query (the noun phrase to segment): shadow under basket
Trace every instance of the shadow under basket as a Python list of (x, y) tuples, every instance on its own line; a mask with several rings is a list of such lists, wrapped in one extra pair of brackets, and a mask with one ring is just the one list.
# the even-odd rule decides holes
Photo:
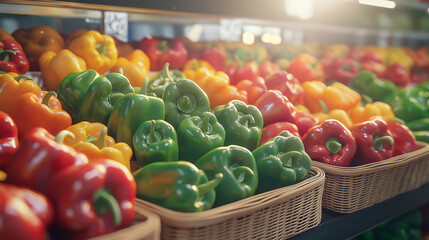
[(314, 227), (320, 223), (321, 219), (321, 207), (324, 181), (325, 177), (324, 172), (320, 169), (316, 167), (312, 167), (309, 172), (306, 179), (296, 184), (256, 195), (242, 200), (201, 212), (185, 213), (167, 209), (140, 199), (136, 200), (161, 217), (161, 239), (202, 239), (206, 240), (211, 239), (285, 239), (291, 237)]
[(366, 208), (375, 204), (396, 196), (402, 193), (416, 189), (429, 182), (429, 144), (422, 142), (417, 142), (420, 148), (416, 151), (404, 154), (378, 162), (352, 167), (342, 167), (330, 165), (315, 161), (312, 164), (324, 170), (326, 175), (325, 186), (323, 196), (322, 206), (327, 209), (341, 213), (351, 213)]

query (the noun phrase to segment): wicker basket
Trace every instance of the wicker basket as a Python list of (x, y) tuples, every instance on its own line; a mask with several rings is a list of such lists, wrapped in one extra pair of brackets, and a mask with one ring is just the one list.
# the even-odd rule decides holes
[(295, 235), (314, 227), (320, 223), (321, 219), (321, 205), (324, 181), (324, 172), (320, 169), (316, 167), (312, 167), (308, 175), (307, 179), (297, 184), (263, 193), (232, 203), (202, 212), (190, 213), (184, 213), (170, 210), (142, 200), (137, 200), (160, 216), (161, 220), (161, 239), (202, 239), (206, 240), (211, 239), (284, 239)]
[(322, 204), (324, 208), (341, 213), (351, 213), (388, 199), (400, 194), (417, 188), (429, 182), (429, 144), (418, 142), (420, 149), (413, 152), (394, 157), (383, 161), (354, 167), (339, 167), (313, 161), (313, 165), (322, 168), (325, 172), (326, 178)]
[(109, 234), (90, 239), (92, 240), (122, 240), (120, 239), (127, 240), (160, 240), (161, 224), (159, 216), (148, 210), (140, 201), (136, 201), (135, 212), (135, 216), (132, 225), (128, 227)]

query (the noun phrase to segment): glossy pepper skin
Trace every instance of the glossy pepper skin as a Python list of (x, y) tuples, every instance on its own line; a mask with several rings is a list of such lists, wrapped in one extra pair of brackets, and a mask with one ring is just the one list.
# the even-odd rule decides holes
[(305, 179), (308, 172), (312, 165), (312, 161), (309, 155), (305, 151), (304, 146), (300, 138), (291, 134), (291, 133), (285, 130), (280, 133), (280, 134), (256, 149), (252, 153), (256, 162), (258, 170), (258, 176), (259, 180), (257, 192), (265, 192), (274, 189), (294, 184)]
[(264, 80), (268, 90), (279, 90), (285, 96), (293, 103), (296, 104), (302, 102), (302, 98), (304, 93), (304, 90), (301, 85), (299, 81), (291, 74), (284, 71), (279, 71), (269, 76)]
[(259, 143), (258, 147), (274, 138), (284, 131), (288, 131), (290, 133), (294, 136), (300, 137), (300, 135), (298, 131), (298, 127), (296, 125), (289, 122), (277, 122), (268, 125), (263, 128), (262, 131), (261, 139)]
[(391, 106), (396, 117), (400, 118), (406, 122), (425, 118), (429, 118), (429, 92), (423, 89), (419, 88), (409, 87), (398, 91), (397, 95), (391, 97), (384, 100)]
[(10, 39), (14, 40), (14, 38), (5, 30), (1, 28), (0, 29), (0, 41), (3, 40)]
[(198, 116), (188, 117), (181, 122), (178, 127), (177, 134), (179, 145), (179, 155), (180, 159), (185, 161), (194, 162), (211, 150), (224, 145), (225, 139), (225, 129), (218, 121), (215, 115), (210, 112), (205, 112)]
[(19, 74), (25, 74), (29, 69), (29, 63), (20, 44), (16, 41), (12, 39), (8, 39), (4, 40), (0, 40), (0, 71), (11, 72), (15, 72)]
[(169, 63), (164, 64), (164, 68), (160, 71), (149, 81), (148, 86), (148, 91), (155, 94), (157, 97), (162, 98), (162, 97), (167, 86), (171, 83), (176, 82), (179, 80), (184, 79), (186, 78), (183, 73), (177, 70), (169, 70)]
[(122, 67), (123, 73), (128, 79), (131, 85), (140, 87), (143, 83), (145, 77), (149, 77), (150, 67), (150, 61), (147, 55), (141, 50), (137, 49), (125, 57), (119, 57), (115, 65), (110, 72), (118, 72)]
[(18, 136), (18, 132), (17, 127), (13, 119), (9, 115), (4, 112), (0, 111), (0, 170), (6, 170), (13, 155), (17, 150), (19, 146)]
[(309, 113), (301, 112), (297, 112), (296, 115), (296, 125), (298, 128), (299, 134), (301, 137), (311, 128), (319, 124), (319, 120), (311, 114)]
[(393, 122), (388, 124), (388, 129), (392, 134), (394, 142), (393, 155), (393, 156), (397, 156), (403, 154), (417, 150), (419, 148), (416, 141), (416, 137), (415, 137), (410, 129), (405, 125), (397, 122)]
[(261, 136), (264, 123), (263, 116), (257, 107), (250, 105), (238, 100), (233, 100), (227, 104), (216, 107), (213, 112), (218, 120), (225, 130), (225, 146), (232, 145), (238, 145), (246, 148), (251, 151), (258, 146)]
[(391, 133), (388, 129), (387, 124), (384, 120), (376, 119), (353, 125), (350, 129), (356, 141), (357, 150), (352, 163), (354, 165), (360, 165), (367, 164), (384, 160), (393, 156), (394, 142), (393, 137)]
[(223, 71), (225, 70), (226, 62), (227, 59), (225, 53), (219, 48), (215, 47), (211, 47), (203, 51), (200, 56), (202, 60), (204, 60), (208, 62), (216, 71)]
[(410, 83), (411, 83), (410, 73), (408, 69), (400, 63), (395, 63), (388, 66), (384, 74), (383, 75), (384, 78), (392, 82), (396, 85), (399, 86), (404, 87)]
[[(92, 160), (86, 164), (77, 166), (72, 166), (54, 175), (47, 186), (47, 195), (51, 199), (55, 209), (55, 223), (73, 239), (84, 239), (112, 232), (130, 225), (134, 218), (134, 214), (136, 191), (136, 185), (131, 173), (126, 167), (119, 163), (108, 159), (101, 158)], [(77, 185), (83, 186), (77, 189)]]
[(260, 74), (259, 71), (259, 67), (256, 61), (249, 61), (240, 66), (240, 63), (232, 64), (229, 68), (233, 70), (229, 71), (230, 80), (230, 84), (232, 85), (236, 85), (239, 81), (243, 80), (247, 80), (256, 81)]
[(315, 80), (323, 82), (325, 81), (325, 72), (322, 63), (314, 57), (306, 53), (302, 53), (304, 54), (300, 54), (293, 59), (287, 69), (287, 72), (293, 74), (299, 81), (301, 83), (308, 81), (315, 81)]
[(165, 90), (162, 98), (165, 104), (165, 120), (170, 123), (173, 127), (177, 128), (181, 121), (188, 117), (193, 116), (197, 116), (204, 112), (210, 111), (210, 103), (206, 93), (194, 82), (188, 79), (184, 79), (178, 81), (174, 83), (169, 84)]
[(130, 93), (125, 95), (118, 100), (114, 106), (107, 123), (108, 130), (117, 142), (124, 142), (133, 147), (133, 136), (140, 125), (146, 121), (151, 120), (164, 120), (166, 111), (164, 103), (162, 99), (152, 96), (147, 95), (147, 77), (144, 82), (140, 93)]
[(26, 81), (26, 79), (30, 77), (23, 76), (19, 76), (14, 73), (9, 73), (5, 74), (0, 74), (0, 111), (3, 111), (9, 114), (13, 103), (18, 97), (26, 93), (33, 92), (38, 92), (42, 91), (40, 87), (33, 81)]
[(397, 95), (397, 89), (394, 83), (384, 80), (378, 79), (374, 73), (367, 71), (360, 71), (348, 84), (348, 86), (362, 95), (366, 95), (374, 101), (382, 101), (389, 97)]
[(392, 108), (387, 103), (381, 102), (376, 102), (372, 103), (369, 103), (364, 106), (357, 105), (357, 106), (353, 108), (350, 112), (350, 117), (354, 123), (358, 123), (363, 122), (369, 120), (373, 117), (379, 116), (389, 124), (394, 122), (395, 120), (395, 115), (393, 112)]
[(2, 223), (0, 227), (0, 238), (5, 239), (25, 239), (44, 240), (47, 236), (47, 229), (51, 222), (53, 217), (53, 209), (52, 205), (48, 199), (40, 193), (24, 188), (7, 184), (0, 183), (0, 214), (2, 217)]
[(155, 37), (151, 39), (144, 38), (141, 43), (141, 48), (148, 56), (150, 60), (151, 64), (151, 71), (158, 71), (162, 69), (166, 63), (170, 63), (170, 67), (173, 69), (181, 69), (184, 65), (188, 57), (188, 53), (185, 47), (182, 42), (178, 39), (166, 40)]
[(327, 112), (322, 112), (314, 113), (313, 115), (317, 120), (317, 121), (321, 123), (327, 120), (332, 119), (338, 120), (340, 122), (345, 125), (345, 127), (349, 128), (350, 127), (353, 125), (353, 121), (352, 120), (347, 112), (341, 109), (334, 109), (330, 111), (326, 113)]
[(346, 84), (358, 74), (360, 70), (359, 62), (354, 59), (348, 58), (338, 58), (336, 59), (335, 59), (325, 67), (326, 77), (327, 79), (331, 80), (335, 80), (340, 82), (344, 84)]
[(262, 62), (259, 67), (260, 76), (264, 78), (265, 79), (269, 76), (274, 74), (280, 71), (280, 68), (278, 64), (270, 61), (268, 60), (266, 60)]
[(133, 137), (133, 143), (134, 151), (138, 164), (142, 167), (154, 162), (158, 162), (179, 161), (179, 148), (178, 143), (177, 134), (173, 126), (167, 122), (163, 120), (151, 120), (143, 123), (139, 126), (135, 133)]
[(350, 166), (357, 149), (356, 142), (351, 132), (347, 128), (347, 127), (337, 120), (326, 120), (326, 121), (308, 130), (308, 131), (302, 138), (306, 151), (313, 160), (332, 165), (346, 167)]
[(263, 78), (259, 77), (257, 81), (243, 80), (239, 81), (236, 86), (238, 91), (243, 91), (247, 92), (247, 99), (248, 99), (247, 103), (253, 105), (254, 105), (259, 98), (261, 96), (267, 91), (267, 87)]
[(57, 91), (59, 87), (62, 80), (69, 74), (73, 72), (81, 72), (87, 69), (85, 61), (81, 58), (77, 56), (67, 49), (62, 49), (58, 54), (52, 51), (45, 52), (40, 56), (39, 61), (40, 70), (42, 74), (44, 82), (48, 90)]
[(209, 181), (215, 179), (217, 174), (220, 173), (223, 175), (223, 179), (215, 189), (216, 195), (215, 205), (218, 206), (240, 200), (254, 195), (258, 184), (258, 174), (255, 159), (250, 151), (243, 147), (235, 145), (231, 145), (214, 149), (206, 154), (195, 162), (195, 166), (204, 171), (207, 175)]
[(264, 126), (273, 123), (283, 121), (290, 122), (294, 124), (296, 123), (296, 113), (294, 109), (294, 105), (291, 103), (287, 97), (283, 95), (280, 91), (276, 90), (268, 90), (256, 101), (255, 105), (259, 110), (263, 116), (263, 120)]
[(7, 183), (18, 185), (45, 193), (47, 185), (51, 178), (60, 171), (71, 166), (85, 164), (89, 161), (86, 156), (76, 151), (71, 147), (61, 143), (62, 139), (69, 133), (65, 132), (58, 134), (56, 138), (44, 129), (40, 128), (35, 128), (26, 135), (20, 138), (20, 146), (11, 160), (8, 171)]

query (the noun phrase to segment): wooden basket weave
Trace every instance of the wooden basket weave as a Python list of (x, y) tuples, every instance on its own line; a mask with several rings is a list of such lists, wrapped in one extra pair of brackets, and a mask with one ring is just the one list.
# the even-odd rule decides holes
[(357, 211), (388, 199), (405, 192), (416, 189), (424, 184), (429, 182), (429, 144), (418, 142), (420, 149), (413, 152), (387, 159), (383, 161), (354, 167), (342, 167), (329, 165), (319, 162), (313, 161), (313, 165), (321, 168), (325, 171), (326, 177), (322, 205), (324, 208), (341, 213), (351, 213)]
[(137, 200), (160, 216), (161, 220), (161, 239), (202, 239), (206, 240), (211, 239), (284, 239), (298, 234), (316, 226), (321, 222), (321, 205), (324, 181), (325, 176), (323, 171), (316, 167), (312, 167), (308, 174), (307, 179), (297, 184), (263, 193), (232, 203), (202, 212), (190, 213), (184, 213), (170, 210), (142, 200)]

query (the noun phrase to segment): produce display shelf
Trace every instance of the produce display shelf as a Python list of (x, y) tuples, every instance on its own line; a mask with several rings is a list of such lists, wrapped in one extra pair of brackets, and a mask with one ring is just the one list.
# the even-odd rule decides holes
[(324, 209), (322, 209), (322, 219), (320, 224), (316, 227), (293, 237), (289, 240), (302, 240), (306, 239), (319, 240), (329, 239), (332, 240), (339, 239), (344, 240), (358, 235), (374, 227), (383, 222), (393, 218), (401, 214), (414, 209), (424, 204), (429, 202), (429, 183), (428, 183), (415, 190), (404, 193), (390, 199), (353, 213), (349, 214), (343, 214)]

